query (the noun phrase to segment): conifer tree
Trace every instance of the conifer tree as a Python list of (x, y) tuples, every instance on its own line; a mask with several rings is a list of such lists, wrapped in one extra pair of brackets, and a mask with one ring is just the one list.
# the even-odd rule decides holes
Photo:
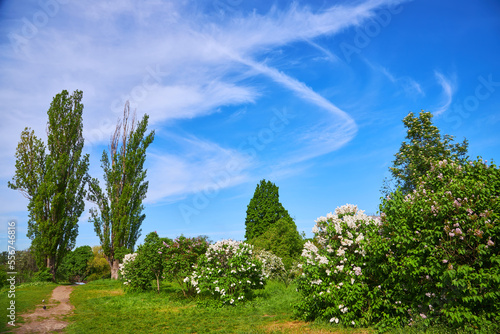
[(246, 228), (245, 239), (250, 240), (256, 238), (267, 231), (272, 225), (282, 218), (289, 218), (291, 219), (287, 211), (279, 201), (279, 189), (275, 184), (270, 181), (263, 179), (257, 186), (252, 199), (251, 199), (246, 212), (247, 214), (245, 222)]

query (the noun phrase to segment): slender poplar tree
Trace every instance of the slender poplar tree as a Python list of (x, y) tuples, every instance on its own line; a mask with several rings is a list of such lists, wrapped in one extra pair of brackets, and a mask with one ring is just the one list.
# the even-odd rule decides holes
[(7, 183), (9, 187), (20, 191), (29, 201), (28, 206), (29, 216), (27, 236), (32, 240), (32, 245), (39, 266), (46, 266), (50, 271), (54, 281), (57, 269), (67, 252), (74, 248), (78, 230), (77, 222), (84, 209), (85, 185), (88, 180), (87, 174), (89, 162), (89, 155), (82, 155), (84, 140), (82, 135), (83, 121), (82, 117), (83, 109), (82, 99), (83, 93), (77, 90), (71, 95), (64, 90), (55, 96), (48, 111), (47, 138), (47, 153), (45, 145), (30, 128), (26, 128), (21, 134), (21, 138), (16, 151), (16, 170), (12, 182)]
[(104, 149), (101, 160), (104, 173), (105, 189), (101, 188), (98, 179), (92, 178), (89, 184), (89, 193), (88, 200), (96, 204), (98, 209), (92, 208), (90, 212), (95, 231), (99, 238), (106, 258), (110, 266), (112, 279), (117, 279), (119, 266), (118, 254), (121, 249), (126, 248), (132, 251), (141, 232), (140, 228), (145, 217), (142, 203), (146, 196), (148, 185), (146, 178), (147, 170), (143, 169), (146, 158), (146, 150), (154, 139), (154, 130), (146, 135), (149, 116), (145, 114), (141, 121), (136, 124), (135, 113), (130, 120), (130, 107), (127, 101), (124, 110), (123, 120), (119, 120), (110, 142), (109, 155)]

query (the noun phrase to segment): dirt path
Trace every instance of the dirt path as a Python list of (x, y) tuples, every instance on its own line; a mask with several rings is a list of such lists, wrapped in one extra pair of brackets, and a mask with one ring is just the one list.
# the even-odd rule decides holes
[[(62, 320), (63, 316), (70, 313), (74, 307), (69, 302), (69, 296), (73, 289), (73, 286), (58, 286), (53, 290), (51, 298), (48, 302), (46, 300), (44, 304), (37, 305), (36, 309), (33, 313), (20, 315), (25, 321), (14, 333), (49, 333), (61, 330), (67, 326), (67, 322)], [(46, 310), (43, 309), (43, 305), (46, 305)]]

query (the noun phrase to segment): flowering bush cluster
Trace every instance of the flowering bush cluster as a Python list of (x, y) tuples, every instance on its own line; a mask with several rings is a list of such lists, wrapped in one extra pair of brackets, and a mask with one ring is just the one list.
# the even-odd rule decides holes
[(209, 292), (218, 300), (224, 304), (235, 304), (245, 301), (252, 289), (263, 288), (265, 282), (261, 263), (252, 254), (254, 246), (238, 241), (229, 240), (216, 241), (216, 243), (209, 246), (207, 252), (200, 257), (193, 273), (184, 280), (188, 282), (196, 289), (197, 293)]
[(425, 177), (421, 178), (416, 190), (406, 195), (397, 191), (384, 200), (381, 206), (383, 226), (381, 235), (373, 242), (372, 257), (379, 265), (374, 271), (383, 290), (390, 290), (390, 294), (385, 295), (385, 303), (393, 305), (391, 318), (399, 318), (400, 323), (423, 322), (427, 325), (438, 322), (454, 327), (473, 328), (483, 332), (498, 332), (500, 328), (500, 250), (499, 244), (500, 228), (500, 171), (494, 164), (488, 165), (479, 159), (462, 164), (445, 160), (434, 163)]
[(315, 235), (314, 241), (306, 243), (302, 255), (303, 276), (299, 279), (299, 290), (303, 296), (303, 301), (297, 305), (298, 315), (306, 319), (321, 318), (346, 325), (363, 326), (374, 324), (380, 329), (407, 325), (428, 326), (432, 324), (444, 324), (451, 328), (465, 328), (472, 331), (493, 333), (500, 331), (500, 249), (499, 245), (500, 227), (500, 170), (493, 164), (489, 165), (480, 160), (461, 164), (444, 160), (434, 163), (413, 192), (405, 194), (400, 189), (392, 193), (381, 203), (381, 222), (371, 220), (359, 213), (355, 206), (345, 206), (337, 209), (335, 213), (318, 219), (313, 231)]
[(296, 314), (303, 319), (310, 320), (317, 318), (328, 319), (332, 322), (352, 326), (366, 325), (364, 318), (370, 312), (370, 301), (367, 297), (370, 293), (365, 272), (367, 257), (367, 237), (378, 231), (380, 222), (369, 217), (353, 205), (346, 205), (336, 209), (334, 214), (330, 213), (325, 217), (318, 218), (313, 229), (315, 236), (312, 242), (308, 241), (304, 246), (301, 258), (302, 275), (298, 279), (298, 289), (302, 295), (302, 299), (296, 306)]
[(164, 255), (164, 272), (167, 279), (177, 281), (182, 290), (184, 295), (194, 293), (194, 287), (184, 280), (185, 277), (191, 275), (193, 271), (193, 267), (197, 262), (199, 256), (205, 253), (209, 245), (206, 237), (187, 238), (181, 235), (181, 236), (175, 239), (171, 242), (163, 242), (163, 247), (160, 252)]

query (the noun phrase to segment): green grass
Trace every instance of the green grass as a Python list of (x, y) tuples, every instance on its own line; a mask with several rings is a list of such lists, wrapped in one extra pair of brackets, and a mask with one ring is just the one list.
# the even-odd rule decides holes
[(270, 282), (264, 290), (256, 291), (254, 299), (242, 305), (217, 308), (208, 308), (197, 306), (195, 298), (184, 298), (179, 289), (172, 285), (165, 284), (162, 291), (159, 295), (154, 292), (124, 294), (120, 282), (109, 280), (100, 280), (75, 288), (71, 296), (71, 301), (75, 308), (74, 315), (68, 319), (71, 323), (66, 329), (66, 333), (87, 333), (91, 332), (108, 333), (225, 333), (301, 333), (306, 331), (310, 333), (354, 333), (352, 331), (335, 328), (325, 323), (314, 323), (310, 324), (293, 320), (291, 316), (293, 312), (292, 307), (298, 297), (294, 286), (285, 287), (282, 283)]
[[(257, 291), (253, 299), (242, 305), (217, 308), (209, 308), (198, 306), (195, 298), (185, 298), (177, 286), (164, 283), (160, 295), (154, 292), (134, 293), (124, 293), (122, 282), (113, 280), (99, 280), (80, 286), (75, 286), (70, 297), (71, 302), (75, 307), (73, 314), (65, 318), (70, 322), (64, 333), (180, 333), (239, 333), (268, 334), (289, 333), (293, 334), (306, 333), (314, 334), (333, 333), (359, 333), (370, 334), (376, 332), (371, 329), (345, 329), (339, 326), (333, 326), (329, 323), (319, 321), (311, 323), (297, 321), (292, 318), (294, 304), (300, 297), (293, 284), (287, 287), (281, 282), (269, 282), (265, 289)], [(19, 286), (16, 290), (16, 315), (34, 310), (35, 306), (41, 303), (41, 299), (49, 300), (52, 290), (58, 285), (51, 283)], [(424, 328), (406, 328), (399, 330), (394, 330), (389, 333), (422, 333)], [(2, 289), (0, 297), (1, 308), (5, 310), (9, 302), (6, 289)], [(426, 333), (449, 333), (447, 328), (427, 328)], [(10, 329), (3, 320), (0, 326), (0, 333)], [(19, 316), (15, 322), (20, 322)]]
[(15, 300), (16, 319), (15, 323), (18, 324), (23, 322), (19, 315), (25, 313), (32, 312), (42, 301), (44, 298), (47, 302), (50, 298), (52, 291), (57, 285), (53, 283), (31, 283), (29, 284), (23, 284), (16, 286), (15, 298), (9, 298), (8, 295), (9, 290), (5, 287), (0, 290), (0, 304), (2, 321), (0, 323), (0, 332), (2, 333), (12, 329), (12, 326), (8, 325), (7, 322), (11, 320), (7, 318), (7, 309), (11, 300)]

